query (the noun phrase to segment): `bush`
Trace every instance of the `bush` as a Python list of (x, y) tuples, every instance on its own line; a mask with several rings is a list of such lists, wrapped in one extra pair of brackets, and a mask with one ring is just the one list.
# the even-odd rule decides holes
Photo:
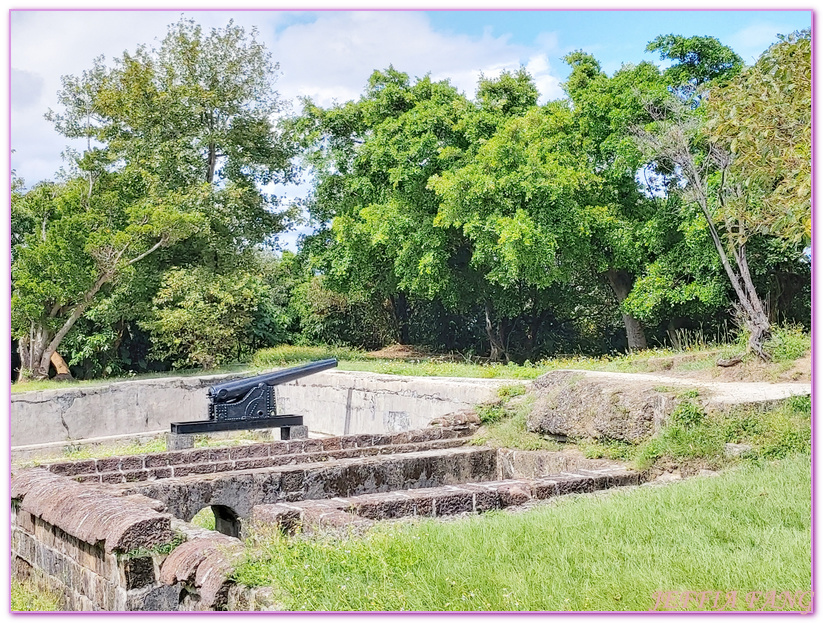
[(766, 343), (766, 349), (773, 358), (775, 362), (788, 361), (792, 361), (801, 358), (811, 351), (811, 338), (809, 334), (804, 331), (802, 327), (795, 325), (783, 327), (772, 327), (772, 338)]
[(228, 362), (239, 360), (267, 341), (261, 334), (268, 332), (267, 325), (270, 320), (266, 311), (267, 288), (260, 277), (240, 270), (229, 275), (216, 274), (201, 267), (190, 269), (172, 269), (165, 274), (162, 286), (154, 298), (152, 317), (140, 325), (151, 334), (152, 356), (159, 359), (171, 359), (174, 368), (193, 367), (213, 368)]

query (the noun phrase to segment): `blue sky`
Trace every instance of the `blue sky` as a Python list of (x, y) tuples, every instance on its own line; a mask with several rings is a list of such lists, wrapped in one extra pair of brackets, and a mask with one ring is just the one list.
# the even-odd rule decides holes
[(811, 10), (787, 11), (697, 11), (599, 10), (579, 11), (557, 10), (533, 11), (468, 11), (433, 11), (427, 12), (434, 28), (479, 36), (488, 28), (493, 35), (510, 34), (512, 42), (528, 45), (538, 42), (547, 33), (555, 33), (560, 48), (565, 50), (581, 48), (597, 54), (606, 69), (618, 69), (621, 62), (639, 63), (643, 60), (655, 60), (654, 55), (643, 51), (646, 43), (659, 34), (702, 35), (714, 36), (735, 49), (749, 63), (773, 40), (776, 33), (783, 34), (811, 26)]
[[(79, 75), (99, 54), (111, 59), (141, 44), (155, 45), (182, 13), (207, 27), (223, 27), (230, 18), (246, 28), (255, 27), (281, 68), (277, 88), (285, 103), (295, 102), (298, 96), (307, 95), (323, 106), (358, 97), (372, 71), (390, 65), (415, 77), (430, 73), (434, 79), (448, 79), (471, 97), (480, 73), (490, 77), (523, 65), (532, 73), (543, 102), (563, 96), (561, 85), (568, 72), (561, 56), (578, 48), (595, 54), (605, 71), (612, 73), (624, 62), (659, 61), (656, 55), (643, 52), (647, 43), (659, 34), (712, 35), (733, 48), (750, 64), (780, 34), (811, 26), (811, 11), (419, 11), (180, 11), (165, 11), (12, 11), (10, 20), (11, 38), (12, 168), (30, 184), (53, 177), (62, 164), (61, 155), (67, 143), (42, 116), (50, 108), (56, 108), (61, 75)], [(286, 202), (305, 195), (309, 187), (305, 185), (274, 189)], [(292, 248), (300, 230), (283, 238)]]

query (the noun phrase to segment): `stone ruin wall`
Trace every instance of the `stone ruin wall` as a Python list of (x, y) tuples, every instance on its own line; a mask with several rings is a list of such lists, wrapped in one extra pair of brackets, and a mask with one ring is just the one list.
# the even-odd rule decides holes
[[(584, 458), (582, 454), (495, 449), (468, 443), (478, 424), (474, 415), (439, 420), (443, 425), (388, 435), (353, 435), (322, 439), (293, 440), (56, 463), (11, 474), (12, 570), (15, 578), (31, 580), (63, 596), (65, 610), (150, 611), (277, 610), (272, 588), (240, 586), (229, 577), (245, 551), (240, 537), (252, 526), (292, 531), (298, 526), (309, 533), (318, 528), (358, 529), (386, 519), (414, 516), (433, 517), (506, 508), (569, 493), (584, 493), (615, 486), (639, 484), (645, 477), (606, 460)], [(216, 531), (195, 527), (187, 521), (206, 506), (214, 510)]]
[[(11, 550), (13, 578), (30, 580), (62, 596), (62, 610), (157, 611), (262, 610), (276, 609), (268, 587), (251, 588), (233, 583), (228, 577), (244, 546), (238, 538), (196, 527), (178, 518), (182, 511), (189, 518), (195, 514), (176, 507), (172, 516), (164, 502), (135, 492), (131, 489), (168, 481), (183, 498), (190, 487), (196, 492), (197, 475), (227, 473), (226, 481), (255, 479), (251, 469), (282, 467), (285, 472), (302, 473), (300, 465), (324, 459), (362, 458), (388, 452), (413, 452), (435, 444), (444, 447), (461, 445), (471, 428), (432, 428), (390, 435), (354, 435), (323, 440), (294, 440), (221, 448), (208, 448), (134, 456), (56, 463), (11, 474)], [(293, 481), (292, 491), (282, 480), (274, 490), (281, 501), (303, 500), (306, 494), (302, 477)], [(182, 506), (207, 507), (216, 500), (209, 498), (208, 502), (180, 500)], [(239, 507), (243, 501), (237, 496), (223, 501)]]

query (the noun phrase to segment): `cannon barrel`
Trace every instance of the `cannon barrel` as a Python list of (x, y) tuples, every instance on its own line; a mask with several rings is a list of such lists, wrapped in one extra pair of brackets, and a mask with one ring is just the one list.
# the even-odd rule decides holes
[(218, 400), (222, 402), (236, 398), (241, 398), (249, 391), (262, 383), (271, 386), (288, 382), (317, 372), (336, 367), (338, 362), (336, 358), (331, 358), (287, 369), (247, 378), (214, 385), (208, 388), (208, 395), (211, 400)]

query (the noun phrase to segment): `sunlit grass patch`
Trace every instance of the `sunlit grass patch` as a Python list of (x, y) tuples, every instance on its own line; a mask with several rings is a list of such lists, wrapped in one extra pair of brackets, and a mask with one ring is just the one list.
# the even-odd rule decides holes
[(743, 467), (713, 478), (695, 478), (670, 486), (616, 490), (604, 495), (560, 498), (550, 505), (522, 513), (497, 512), (448, 522), (429, 520), (378, 526), (364, 537), (286, 538), (273, 531), (249, 541), (246, 561), (234, 574), (244, 584), (273, 586), (288, 610), (504, 610), (651, 610), (655, 591), (717, 591), (809, 590), (811, 581), (810, 514), (810, 461), (806, 455), (781, 461)]

